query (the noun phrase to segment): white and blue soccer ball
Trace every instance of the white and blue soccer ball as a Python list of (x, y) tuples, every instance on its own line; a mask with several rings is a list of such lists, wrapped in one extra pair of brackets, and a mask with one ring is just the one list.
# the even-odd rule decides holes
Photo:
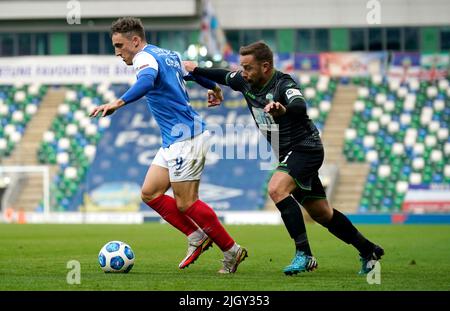
[(101, 268), (104, 272), (115, 272), (128, 273), (132, 268), (134, 264), (135, 258), (134, 253), (129, 245), (121, 241), (110, 241), (103, 246), (100, 251), (98, 257), (98, 261)]

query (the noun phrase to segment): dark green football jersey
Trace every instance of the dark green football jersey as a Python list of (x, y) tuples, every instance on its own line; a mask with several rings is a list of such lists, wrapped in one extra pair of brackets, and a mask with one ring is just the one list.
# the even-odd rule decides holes
[[(242, 76), (240, 71), (235, 71), (227, 74), (226, 78), (226, 82), (233, 90), (241, 92), (244, 96), (250, 111), (258, 127), (271, 144), (273, 149), (281, 156), (287, 153), (291, 150), (303, 150), (322, 149), (322, 143), (317, 128), (305, 112), (301, 114), (288, 112), (280, 117), (276, 118), (267, 113), (263, 109), (270, 101), (279, 102), (286, 107), (296, 99), (304, 100), (302, 93), (298, 84), (290, 76), (279, 71), (275, 71), (270, 80), (260, 89), (254, 89)], [(274, 131), (278, 131), (278, 144), (279, 148), (274, 144), (277, 140)]]

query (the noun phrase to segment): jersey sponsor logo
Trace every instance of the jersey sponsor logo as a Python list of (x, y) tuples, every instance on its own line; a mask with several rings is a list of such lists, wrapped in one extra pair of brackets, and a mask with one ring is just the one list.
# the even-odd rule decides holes
[(264, 111), (262, 108), (257, 108), (253, 106), (251, 107), (253, 114), (254, 118), (259, 127), (265, 130), (266, 130), (266, 128), (273, 124), (277, 124), (276, 123), (272, 116)]
[(296, 96), (303, 96), (301, 92), (299, 91), (301, 90), (295, 89), (289, 89), (286, 91), (286, 95), (288, 100), (293, 97)]

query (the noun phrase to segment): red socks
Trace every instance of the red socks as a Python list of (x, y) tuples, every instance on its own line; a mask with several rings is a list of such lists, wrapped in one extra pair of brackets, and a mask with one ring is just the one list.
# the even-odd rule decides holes
[(227, 251), (233, 246), (235, 242), (227, 232), (220, 222), (214, 210), (205, 203), (198, 199), (193, 205), (186, 210), (185, 214), (198, 224), (203, 231), (219, 246), (222, 251)]
[(163, 219), (182, 232), (187, 236), (189, 235), (198, 229), (197, 225), (188, 217), (183, 213), (178, 210), (175, 199), (169, 196), (165, 195), (161, 195), (147, 203), (146, 204), (157, 212), (161, 215)]
[(227, 251), (234, 245), (234, 241), (222, 225), (213, 209), (203, 202), (198, 199), (184, 214), (178, 210), (175, 199), (166, 195), (162, 195), (146, 203), (146, 204), (160, 214), (163, 219), (182, 232), (187, 236), (196, 231), (198, 228), (196, 224), (219, 246), (222, 251)]

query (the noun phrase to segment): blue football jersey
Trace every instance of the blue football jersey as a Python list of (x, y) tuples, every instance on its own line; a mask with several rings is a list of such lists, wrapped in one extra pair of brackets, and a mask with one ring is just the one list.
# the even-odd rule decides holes
[(160, 48), (156, 46), (148, 44), (143, 50), (136, 54), (133, 60), (133, 66), (138, 77), (142, 71), (149, 72), (155, 75), (154, 87), (145, 94), (148, 105), (154, 117), (160, 128), (162, 137), (162, 146), (167, 147), (177, 141), (189, 139), (202, 133), (205, 129), (205, 124), (197, 112), (191, 107), (189, 98), (183, 78), (187, 73), (182, 64), (180, 55), (176, 52)]

